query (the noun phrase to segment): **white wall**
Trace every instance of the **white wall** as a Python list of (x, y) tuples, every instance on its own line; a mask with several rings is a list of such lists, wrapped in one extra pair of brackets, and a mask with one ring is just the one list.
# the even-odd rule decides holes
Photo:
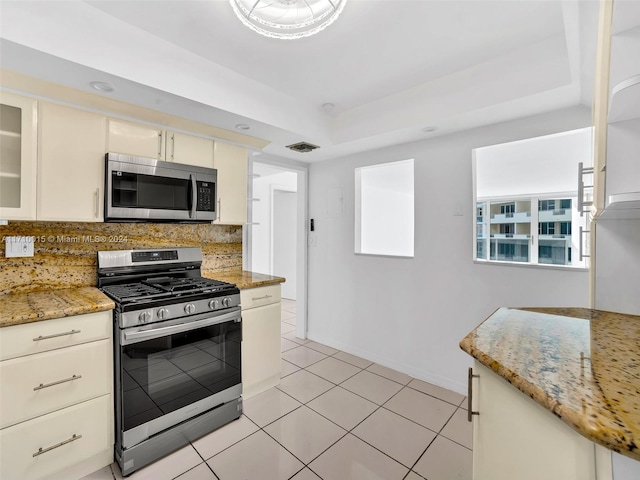
[(296, 272), (297, 212), (297, 193), (278, 189), (272, 192), (273, 212), (272, 219), (273, 237), (272, 235), (273, 247), (272, 271), (275, 276), (283, 277), (287, 280), (281, 285), (281, 297), (296, 301)]
[(626, 220), (599, 220), (595, 226), (596, 230), (595, 308), (602, 310), (619, 312), (636, 315), (640, 315), (640, 297), (637, 292), (640, 284), (640, 219), (628, 219)]
[[(478, 324), (500, 306), (588, 306), (588, 272), (530, 267), (476, 264), (472, 261), (473, 229), (475, 210), (473, 203), (471, 150), (479, 147), (589, 126), (592, 116), (587, 108), (577, 107), (556, 112), (413, 143), (386, 148), (312, 165), (310, 171), (309, 217), (315, 219), (317, 246), (309, 248), (309, 304), (308, 337), (442, 386), (461, 392), (466, 390), (466, 370), (472, 359), (458, 348), (460, 340)], [(415, 158), (415, 258), (409, 259), (354, 255), (354, 169), (361, 166), (407, 159)], [(342, 216), (327, 216), (327, 191), (337, 186), (344, 189), (344, 207)], [(455, 214), (461, 204), (465, 215)]]
[(272, 256), (272, 240), (271, 191), (274, 186), (283, 186), (287, 189), (297, 191), (297, 175), (293, 172), (287, 172), (280, 168), (256, 163), (254, 167), (254, 173), (258, 173), (263, 176), (253, 179), (253, 198), (261, 199), (253, 203), (253, 221), (260, 224), (252, 226), (252, 261), (251, 270), (259, 273), (274, 274), (271, 270)]

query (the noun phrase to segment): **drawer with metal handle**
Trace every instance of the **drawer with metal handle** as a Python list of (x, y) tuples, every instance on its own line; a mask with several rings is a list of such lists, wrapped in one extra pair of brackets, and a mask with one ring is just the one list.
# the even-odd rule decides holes
[(272, 286), (267, 286), (241, 290), (241, 306), (243, 310), (249, 309), (280, 302), (281, 300), (281, 289), (280, 285), (270, 285)]
[(0, 478), (29, 480), (69, 478), (64, 472), (76, 464), (104, 451), (112, 442), (112, 404), (110, 395), (106, 395), (0, 430)]
[(111, 392), (110, 384), (112, 376), (111, 350), (109, 339), (71, 347), (0, 362), (0, 378), (2, 378), (2, 388), (0, 392), (0, 427), (2, 428)]
[(0, 360), (6, 360), (26, 355), (31, 355), (97, 340), (111, 338), (112, 311), (105, 311), (60, 318), (0, 328)]

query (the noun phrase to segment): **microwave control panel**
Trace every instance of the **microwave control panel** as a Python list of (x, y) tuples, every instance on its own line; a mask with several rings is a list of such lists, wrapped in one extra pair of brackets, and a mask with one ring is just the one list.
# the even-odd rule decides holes
[(215, 183), (209, 182), (197, 181), (197, 203), (196, 210), (200, 211), (215, 212)]

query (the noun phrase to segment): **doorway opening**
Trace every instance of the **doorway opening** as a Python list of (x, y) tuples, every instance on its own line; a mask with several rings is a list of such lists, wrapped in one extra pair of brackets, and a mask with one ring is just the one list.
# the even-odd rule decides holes
[(249, 180), (248, 224), (245, 230), (243, 249), (244, 269), (286, 278), (286, 282), (281, 285), (283, 302), (290, 308), (295, 307), (296, 315), (296, 338), (306, 338), (307, 266), (307, 179), (308, 169), (304, 166), (292, 166), (261, 158), (261, 160), (249, 159)]

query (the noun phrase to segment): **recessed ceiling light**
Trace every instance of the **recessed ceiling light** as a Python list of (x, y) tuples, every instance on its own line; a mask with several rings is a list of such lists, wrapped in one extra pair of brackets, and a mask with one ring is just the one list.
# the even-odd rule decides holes
[(236, 127), (235, 128), (239, 130), (245, 130), (245, 131), (250, 129), (250, 126), (246, 124), (238, 124), (234, 126)]
[(425, 133), (429, 133), (433, 132), (437, 130), (437, 127), (435, 126), (428, 126), (426, 127), (425, 127), (421, 130)]
[(96, 90), (97, 90), (104, 93), (109, 93), (114, 91), (115, 89), (111, 84), (104, 82), (96, 81), (90, 82), (90, 86)]
[(336, 106), (332, 103), (324, 103), (321, 108), (326, 113), (331, 113), (334, 111), (335, 107)]

